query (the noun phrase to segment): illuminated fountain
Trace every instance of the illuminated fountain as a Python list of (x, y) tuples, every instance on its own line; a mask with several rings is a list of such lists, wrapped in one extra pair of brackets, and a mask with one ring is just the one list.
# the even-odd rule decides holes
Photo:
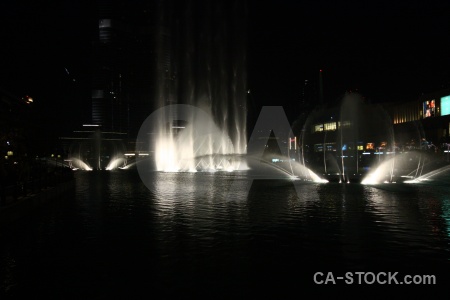
[[(141, 161), (149, 161), (144, 169), (150, 169), (162, 172), (206, 172), (245, 170), (254, 171), (266, 166), (288, 177), (303, 178), (315, 181), (330, 180), (340, 182), (397, 182), (419, 167), (421, 159), (410, 162), (411, 154), (405, 154), (403, 159), (399, 159), (401, 154), (390, 118), (379, 106), (367, 104), (359, 94), (347, 94), (335, 109), (318, 110), (310, 115), (297, 142), (299, 149), (292, 155), (283, 155), (283, 164), (278, 164), (247, 156), (246, 101), (247, 96), (246, 77), (245, 25), (240, 18), (235, 17), (242, 7), (220, 3), (200, 8), (205, 11), (199, 14), (187, 1), (179, 10), (182, 14), (171, 13), (171, 9), (161, 2), (158, 14), (155, 56), (157, 64), (156, 73), (156, 92), (153, 100), (155, 111), (165, 108), (163, 114), (143, 125), (138, 135), (136, 152), (150, 154)], [(190, 106), (200, 108), (203, 112), (186, 112)], [(230, 19), (222, 16), (227, 13), (231, 13)], [(419, 135), (413, 138), (419, 141), (423, 137)], [(403, 165), (402, 160), (409, 161)]]
[[(311, 169), (323, 178), (339, 182), (360, 182), (364, 184), (374, 184), (410, 181), (440, 167), (436, 163), (436, 156), (420, 143), (426, 139), (418, 124), (413, 122), (395, 131), (391, 119), (380, 106), (365, 102), (363, 97), (356, 93), (347, 93), (336, 107), (328, 108), (321, 108), (311, 113), (304, 124), (300, 141), (300, 158), (305, 166)], [(415, 141), (415, 145), (405, 147), (411, 139)]]
[(136, 153), (149, 153), (149, 157), (138, 158), (136, 164), (141, 176), (145, 176), (147, 170), (163, 172), (182, 172), (199, 173), (245, 171), (246, 175), (260, 178), (263, 173), (270, 177), (291, 178), (301, 177), (313, 181), (322, 179), (297, 161), (291, 161), (286, 157), (286, 164), (276, 164), (248, 154), (247, 143), (247, 99), (248, 95), (246, 65), (246, 41), (245, 7), (241, 3), (215, 2), (199, 8), (186, 1), (180, 9), (181, 15), (175, 14), (163, 1), (159, 6), (155, 52), (157, 64), (156, 75), (155, 111), (164, 112), (148, 118), (142, 125), (138, 135)]
[[(156, 42), (157, 75), (156, 80), (156, 108), (170, 107), (169, 111), (150, 128), (154, 138), (152, 141), (157, 170), (166, 172), (229, 171), (241, 168), (239, 156), (246, 153), (246, 104), (247, 100), (246, 73), (245, 20), (237, 17), (245, 11), (243, 6), (224, 3), (215, 3), (196, 10), (196, 6), (186, 2), (181, 15), (174, 16), (169, 4), (161, 3), (159, 7)], [(182, 110), (182, 104), (201, 108), (206, 114), (194, 112), (186, 114)], [(230, 14), (230, 18), (225, 21), (224, 14)], [(177, 23), (170, 21), (177, 19)]]
[(182, 105), (178, 105), (178, 113), (183, 108), (187, 109), (184, 119), (184, 126), (174, 126), (172, 121), (160, 120), (157, 124), (166, 124), (166, 126), (159, 126), (155, 149), (155, 155), (156, 167), (157, 171), (174, 172), (218, 171), (228, 171), (239, 170), (242, 166), (242, 162), (239, 158), (246, 149), (240, 149), (240, 145), (235, 146), (227, 133), (219, 128), (210, 115), (205, 112)]
[(126, 166), (125, 147), (120, 137), (113, 136), (103, 133), (99, 130), (91, 131), (80, 132), (87, 136), (73, 138), (73, 141), (69, 149), (69, 155), (67, 161), (69, 161), (73, 169), (90, 171), (93, 170), (114, 170)]

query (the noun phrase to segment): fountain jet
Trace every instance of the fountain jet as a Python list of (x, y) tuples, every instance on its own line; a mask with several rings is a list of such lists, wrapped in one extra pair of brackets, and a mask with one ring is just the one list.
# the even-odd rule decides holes
[[(239, 1), (231, 2), (207, 2), (197, 5), (190, 2), (183, 3), (184, 8), (175, 13), (172, 9), (172, 1), (159, 2), (159, 13), (156, 54), (157, 58), (157, 89), (155, 97), (159, 108), (173, 104), (169, 113), (159, 122), (154, 130), (156, 137), (154, 150), (157, 170), (169, 172), (207, 170), (229, 170), (240, 168), (230, 157), (246, 153), (246, 100), (247, 94), (246, 81), (245, 8)], [(179, 104), (186, 104), (203, 109), (215, 121), (211, 122), (206, 118), (198, 119), (194, 116), (180, 117)], [(177, 126), (179, 120), (185, 121), (184, 126)]]

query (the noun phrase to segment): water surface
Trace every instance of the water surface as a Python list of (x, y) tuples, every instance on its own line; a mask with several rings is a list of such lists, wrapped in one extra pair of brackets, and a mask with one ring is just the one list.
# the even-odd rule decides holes
[[(301, 290), (323, 288), (314, 284), (313, 275), (316, 271), (333, 272), (340, 277), (346, 272), (363, 271), (367, 272), (390, 271), (413, 275), (435, 274), (440, 285), (449, 280), (450, 236), (450, 197), (445, 178), (435, 184), (388, 184), (375, 187), (356, 184), (322, 184), (283, 180), (262, 180), (251, 182), (245, 173), (152, 173), (152, 190), (147, 189), (134, 170), (107, 172), (76, 172), (76, 189), (75, 193), (41, 208), (32, 215), (2, 229), (0, 252), (1, 280), (1, 293), (5, 296), (16, 297), (28, 295), (55, 296), (62, 299), (104, 299), (119, 295), (128, 297), (140, 295), (155, 296), (158, 290), (167, 295), (179, 295), (247, 297), (261, 291), (296, 294)], [(233, 180), (237, 182), (230, 191)], [(246, 194), (248, 184), (252, 187)]]

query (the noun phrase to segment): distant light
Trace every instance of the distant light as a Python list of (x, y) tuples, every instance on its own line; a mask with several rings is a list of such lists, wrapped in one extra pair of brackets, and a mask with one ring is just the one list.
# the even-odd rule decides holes
[(318, 70), (321, 72), (322, 72), (322, 69)]
[(28, 104), (33, 103), (33, 98), (32, 98), (27, 95), (23, 98), (21, 99), (23, 100)]
[(9, 156), (13, 156), (13, 151), (7, 151), (7, 155)]
[(95, 124), (84, 124), (81, 126), (86, 127), (99, 127), (99, 125)]

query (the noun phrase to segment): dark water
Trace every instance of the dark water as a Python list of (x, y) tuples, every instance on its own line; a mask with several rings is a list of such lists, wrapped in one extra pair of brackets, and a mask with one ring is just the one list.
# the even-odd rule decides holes
[[(413, 275), (434, 274), (437, 278), (437, 287), (446, 286), (450, 277), (450, 195), (445, 178), (435, 184), (408, 185), (404, 184), (371, 187), (358, 184), (319, 184), (296, 182), (297, 191), (290, 181), (255, 181), (247, 195), (245, 187), (251, 183), (245, 175), (219, 174), (185, 174), (153, 173), (152, 190), (147, 189), (135, 171), (116, 172), (76, 172), (76, 193), (39, 209), (32, 215), (2, 229), (0, 250), (1, 282), (1, 295), (13, 298), (31, 295), (52, 296), (61, 299), (107, 299), (117, 296), (126, 298), (155, 297), (159, 291), (165, 296), (182, 295), (213, 297), (222, 296), (230, 298), (252, 297), (259, 293), (302, 295), (305, 290), (332, 291), (336, 287), (352, 288), (341, 281), (334, 285), (315, 285), (313, 279), (314, 272), (333, 272), (337, 276), (356, 271), (372, 272), (389, 271)], [(386, 287), (375, 283), (364, 287), (375, 289)], [(229, 191), (233, 179), (238, 181), (235, 189)], [(427, 288), (427, 286), (408, 286), (410, 290)], [(229, 192), (233, 193), (232, 199), (226, 197)]]

